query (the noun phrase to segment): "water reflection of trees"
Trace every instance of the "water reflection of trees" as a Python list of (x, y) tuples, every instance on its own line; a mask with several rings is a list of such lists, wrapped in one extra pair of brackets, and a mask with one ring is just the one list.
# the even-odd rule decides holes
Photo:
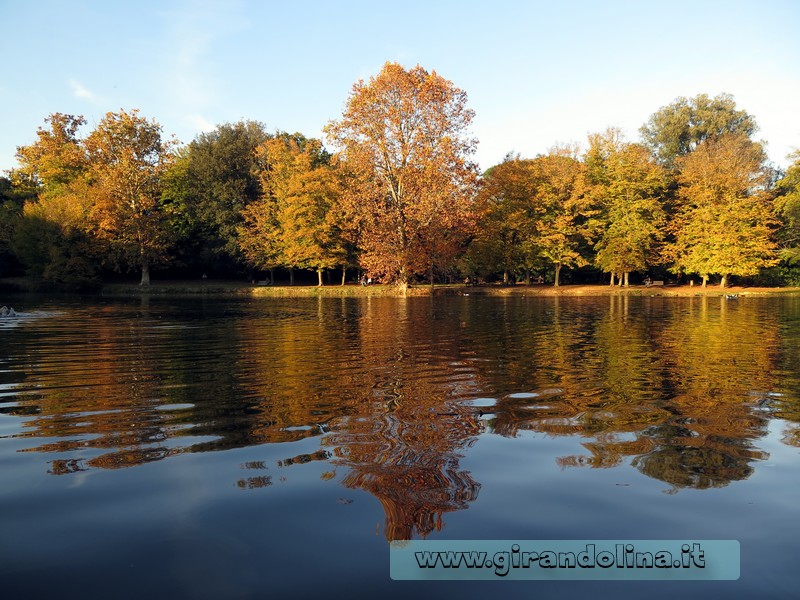
[[(450, 312), (438, 312), (429, 300), (368, 299), (364, 304), (346, 298), (338, 306), (338, 313), (331, 311), (331, 302), (321, 303), (317, 328), (307, 333), (313, 341), (310, 353), (280, 353), (284, 361), (295, 355), (302, 365), (275, 364), (268, 352), (259, 370), (282, 390), (291, 390), (285, 401), (293, 406), (293, 423), (324, 422), (326, 431), (321, 444), (330, 451), (333, 464), (347, 468), (342, 484), (370, 492), (381, 502), (386, 514), (385, 536), (389, 539), (409, 539), (413, 534), (425, 535), (442, 527), (444, 513), (465, 508), (477, 497), (479, 486), (459, 465), (462, 451), (473, 442), (481, 428), (475, 416), (458, 401), (477, 385), (468, 368), (459, 365), (459, 341)], [(339, 365), (335, 372), (325, 367), (319, 380), (314, 373), (321, 366)]]
[(531, 352), (551, 357), (557, 372), (569, 374), (555, 381), (562, 392), (556, 397), (522, 404), (501, 400), (495, 423), (495, 432), (514, 436), (521, 428), (557, 435), (581, 435), (588, 454), (559, 458), (561, 466), (614, 467), (629, 458), (641, 472), (679, 487), (706, 488), (746, 478), (753, 472), (752, 462), (767, 457), (753, 442), (767, 433), (768, 417), (758, 407), (763, 394), (775, 388), (780, 335), (777, 319), (754, 303), (736, 302), (721, 298), (693, 298), (688, 300), (638, 299), (611, 296), (606, 307), (594, 306), (596, 318), (588, 319), (572, 306), (567, 319), (561, 318), (559, 304), (554, 302), (553, 322), (546, 339), (534, 342), (538, 347)]
[[(319, 460), (343, 468), (342, 484), (374, 494), (386, 511), (385, 535), (392, 540), (427, 534), (442, 527), (445, 513), (466, 508), (477, 497), (480, 486), (460, 464), (462, 456), (483, 431), (513, 437), (524, 431), (583, 438), (584, 453), (558, 458), (561, 467), (612, 467), (629, 463), (648, 476), (682, 487), (709, 488), (749, 477), (755, 461), (765, 458), (757, 443), (774, 417), (786, 420), (785, 442), (798, 445), (800, 326), (757, 302), (711, 298), (674, 299), (613, 296), (606, 298), (313, 299), (251, 303), (201, 303), (187, 310), (184, 304), (99, 308), (43, 329), (40, 337), (20, 337), (13, 353), (29, 372), (15, 404), (0, 408), (25, 419), (24, 435), (37, 441), (28, 451), (54, 453), (49, 472), (65, 475), (93, 468), (120, 468), (161, 460), (177, 454), (319, 439), (320, 449), (282, 458), (277, 465), (288, 468)], [(234, 482), (242, 490), (272, 487), (272, 475), (249, 471)], [(484, 396), (497, 398), (489, 426), (467, 400)]]
[[(323, 440), (319, 451), (283, 458), (277, 464), (286, 468), (312, 461), (329, 461), (347, 467), (343, 484), (373, 493), (386, 508), (386, 534), (392, 540), (440, 529), (444, 512), (465, 508), (477, 496), (479, 485), (459, 465), (461, 453), (475, 438), (481, 425), (457, 400), (475, 391), (477, 385), (470, 363), (459, 364), (459, 347), (452, 315), (437, 312), (430, 301), (347, 300), (335, 301), (276, 302), (265, 305), (195, 305), (186, 313), (154, 302), (74, 312), (68, 320), (53, 320), (16, 350), (28, 374), (9, 412), (25, 417), (25, 435), (37, 441), (28, 452), (54, 453), (49, 472), (64, 475), (96, 468), (121, 468), (157, 461), (177, 454), (294, 441), (317, 436)], [(247, 464), (248, 473), (234, 482), (240, 489), (269, 488), (273, 477)]]

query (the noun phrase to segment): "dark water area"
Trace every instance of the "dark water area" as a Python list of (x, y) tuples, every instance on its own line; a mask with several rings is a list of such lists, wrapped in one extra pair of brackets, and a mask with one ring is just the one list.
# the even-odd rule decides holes
[[(800, 516), (800, 298), (504, 298), (452, 297), (430, 298), (184, 299), (74, 300), (18, 297), (12, 302), (20, 317), (0, 320), (0, 586), (3, 598), (276, 598), (363, 597), (470, 598), (499, 593), (507, 597), (791, 598), (797, 595)], [(671, 539), (737, 539), (741, 545), (741, 576), (738, 581), (704, 582), (402, 582), (389, 579), (389, 541), (421, 538), (450, 540)]]

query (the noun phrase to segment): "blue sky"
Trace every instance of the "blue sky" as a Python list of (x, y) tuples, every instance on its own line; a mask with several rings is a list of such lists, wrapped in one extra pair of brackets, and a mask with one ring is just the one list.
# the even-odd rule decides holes
[(500, 161), (509, 150), (530, 158), (558, 143), (585, 143), (587, 134), (617, 125), (635, 142), (639, 128), (653, 112), (682, 95), (733, 93), (738, 106), (755, 116), (772, 161), (787, 166), (786, 154), (800, 146), (800, 3), (795, 0), (591, 1), (403, 1), (200, 1), (0, 0), (0, 53), (6, 62), (0, 82), (0, 171), (14, 167), (16, 147), (34, 142), (36, 130), (53, 111), (86, 116), (86, 133), (109, 111), (138, 108), (185, 144), (217, 124), (246, 118), (263, 122), (269, 130), (297, 131), (319, 138), (326, 122), (339, 117), (354, 82), (377, 73), (386, 60), (433, 69), (467, 92), (476, 116), (471, 129), (480, 142), (476, 158), (483, 170)]

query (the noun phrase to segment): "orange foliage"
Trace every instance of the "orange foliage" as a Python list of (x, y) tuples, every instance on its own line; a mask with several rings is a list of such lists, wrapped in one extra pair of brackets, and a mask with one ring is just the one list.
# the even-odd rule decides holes
[(370, 274), (405, 285), (414, 274), (432, 274), (435, 267), (447, 265), (460, 249), (464, 236), (473, 226), (474, 195), (477, 179), (477, 167), (468, 159), (475, 149), (476, 141), (465, 136), (474, 114), (466, 106), (466, 94), (444, 78), (419, 66), (407, 70), (397, 63), (386, 63), (380, 73), (368, 81), (355, 84), (341, 120), (332, 122), (327, 126), (327, 134), (340, 150), (340, 158), (356, 177), (344, 199), (364, 225), (360, 241), (363, 251), (361, 262)]

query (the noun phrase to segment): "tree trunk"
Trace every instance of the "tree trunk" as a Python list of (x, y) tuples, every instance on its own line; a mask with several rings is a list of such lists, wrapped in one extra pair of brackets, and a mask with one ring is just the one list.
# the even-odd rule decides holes
[(322, 267), (317, 269), (318, 279), (318, 287), (322, 287), (323, 285), (323, 271)]
[(531, 283), (531, 275), (530, 268), (526, 266), (525, 271), (525, 285), (530, 287)]
[(293, 268), (290, 267), (289, 270), (289, 274), (290, 280), (289, 285), (292, 286), (294, 285), (294, 272)]
[(504, 270), (503, 275), (503, 286), (508, 285), (509, 278), (509, 274), (507, 270)]
[(722, 277), (720, 284), (720, 288), (723, 289), (727, 286), (727, 281), (728, 275), (724, 274)]
[(341, 286), (344, 286), (346, 281), (346, 270), (347, 270), (346, 266), (343, 265), (342, 268), (342, 273)]
[(270, 268), (269, 270), (270, 276), (270, 285), (274, 285), (274, 269)]
[(560, 283), (560, 273), (562, 266), (560, 262), (558, 262), (555, 266), (555, 274), (554, 287), (559, 287)]
[(629, 272), (625, 272), (624, 275), (624, 287), (629, 287)]
[(429, 277), (430, 287), (432, 291), (434, 288), (434, 274), (433, 265), (431, 265), (429, 269)]
[(708, 275), (704, 275), (706, 274), (702, 275), (702, 288), (705, 289), (707, 285), (708, 279)]
[(615, 272), (612, 271), (610, 275), (610, 285), (612, 288), (615, 284), (616, 275)]
[(141, 269), (141, 277), (140, 286), (149, 286), (150, 284), (149, 264), (147, 262), (143, 262)]

